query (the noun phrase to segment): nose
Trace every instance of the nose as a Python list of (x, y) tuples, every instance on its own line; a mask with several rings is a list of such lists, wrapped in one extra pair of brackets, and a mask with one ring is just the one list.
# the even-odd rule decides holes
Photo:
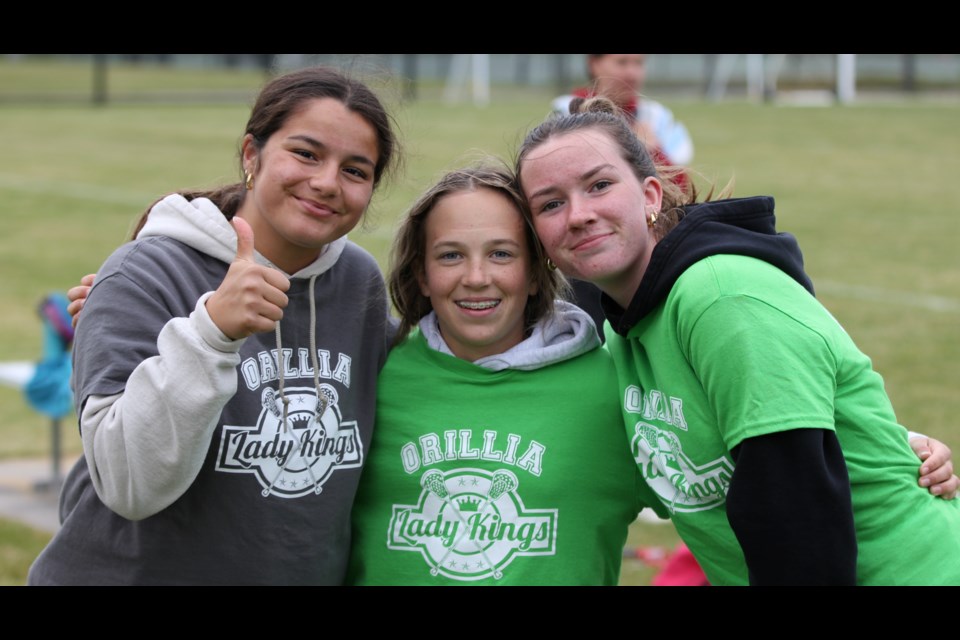
[(596, 217), (590, 204), (583, 198), (575, 194), (570, 197), (567, 216), (567, 225), (571, 228), (580, 228), (591, 224), (596, 221)]
[(463, 276), (463, 284), (468, 287), (473, 288), (481, 288), (486, 286), (490, 281), (490, 276), (488, 266), (483, 259), (478, 258), (467, 261), (466, 270)]
[(327, 162), (322, 162), (316, 168), (311, 175), (308, 182), (309, 186), (314, 190), (325, 195), (335, 195), (339, 188), (339, 168), (335, 163)]

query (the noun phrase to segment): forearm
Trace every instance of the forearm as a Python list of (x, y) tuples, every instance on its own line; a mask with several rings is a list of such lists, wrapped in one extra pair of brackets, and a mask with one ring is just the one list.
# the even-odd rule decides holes
[(175, 318), (165, 325), (158, 338), (158, 355), (142, 362), (129, 377), (123, 393), (109, 396), (92, 395), (86, 399), (80, 417), (83, 446), (94, 487), (102, 501), (119, 515), (134, 520), (145, 518), (164, 509), (181, 496), (194, 481), (202, 466), (223, 407), (236, 392), (239, 341), (230, 341), (213, 325), (205, 311), (203, 297), (189, 318)]
[(744, 553), (752, 585), (851, 585), (856, 583), (857, 546), (849, 481), (841, 448), (833, 431), (818, 429), (797, 429), (744, 440), (733, 452), (736, 464), (727, 498), (728, 519)]

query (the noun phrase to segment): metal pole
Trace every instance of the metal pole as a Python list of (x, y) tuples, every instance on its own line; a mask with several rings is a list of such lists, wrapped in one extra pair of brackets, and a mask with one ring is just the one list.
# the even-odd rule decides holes
[(568, 80), (564, 54), (554, 54), (554, 60), (556, 83), (556, 92), (559, 94), (564, 94), (569, 91)]
[(915, 91), (916, 87), (916, 54), (903, 54), (903, 67), (902, 90), (910, 92)]
[(402, 54), (404, 83), (403, 84), (403, 96), (405, 100), (415, 101), (417, 97), (418, 65), (418, 54)]
[(490, 54), (472, 54), (473, 70), (473, 101), (476, 106), (484, 107), (489, 105), (491, 92), (490, 83)]
[(765, 94), (764, 58), (763, 54), (746, 54), (747, 95), (753, 102), (761, 102)]
[(842, 104), (848, 104), (854, 101), (856, 90), (856, 77), (855, 54), (837, 54), (837, 99)]
[(93, 61), (93, 88), (92, 99), (94, 105), (105, 105), (107, 102), (107, 54), (94, 54)]

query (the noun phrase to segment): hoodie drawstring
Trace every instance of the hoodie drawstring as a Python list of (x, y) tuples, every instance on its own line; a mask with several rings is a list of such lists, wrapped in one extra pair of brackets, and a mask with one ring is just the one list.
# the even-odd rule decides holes
[(310, 323), (311, 329), (309, 337), (309, 341), (311, 361), (313, 369), (314, 384), (317, 398), (316, 420), (319, 421), (328, 406), (328, 400), (326, 395), (322, 393), (319, 380), (319, 369), (316, 340), (316, 315), (315, 292), (314, 284), (318, 274), (316, 274), (310, 277), (309, 288)]
[[(310, 351), (317, 405), (315, 411), (315, 419), (318, 423), (329, 405), (326, 395), (322, 393), (319, 380), (319, 366), (316, 341), (316, 315), (315, 282), (319, 274), (313, 274), (309, 280), (310, 333), (309, 337)], [(289, 399), (284, 392), (284, 386), (285, 382), (281, 330), (280, 322), (278, 321), (275, 328), (278, 364), (278, 393), (283, 406), (281, 424), (284, 433), (293, 435), (288, 422)], [(269, 487), (262, 492), (265, 497), (269, 495), (275, 483), (286, 470), (288, 465), (294, 456), (289, 454), (284, 464), (271, 483)], [(319, 494), (322, 489), (313, 474), (311, 464), (305, 460), (305, 465), (315, 485), (315, 492)], [(333, 433), (326, 436), (337, 435)]]
[[(313, 274), (309, 280), (310, 333), (309, 339), (311, 362), (313, 369), (314, 386), (317, 397), (317, 407), (314, 419), (319, 420), (328, 406), (327, 398), (321, 391), (319, 379), (319, 367), (316, 342), (316, 318), (315, 281), (319, 274)], [(281, 330), (280, 322), (278, 321), (275, 328), (276, 341), (278, 358), (278, 371), (279, 379), (278, 390), (280, 399), (283, 405), (282, 418), (283, 430), (288, 431), (288, 415), (289, 399), (284, 393), (284, 386), (285, 382)]]

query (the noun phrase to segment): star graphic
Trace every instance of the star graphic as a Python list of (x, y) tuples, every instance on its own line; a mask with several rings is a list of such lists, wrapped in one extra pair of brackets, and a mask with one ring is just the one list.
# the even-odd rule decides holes
[(469, 564), (465, 562), (461, 565), (461, 569), (464, 571), (470, 570), (469, 569)]
[(305, 401), (303, 396), (297, 396), (296, 400), (298, 404), (303, 404)]
[(462, 478), (460, 478), (458, 482), (458, 486), (465, 486), (466, 483), (464, 479)]
[(448, 564), (449, 567), (451, 568), (455, 568), (456, 566), (456, 562), (453, 560), (451, 560)]
[(477, 478), (473, 478), (471, 484), (473, 486), (478, 486), (478, 482), (479, 482)]

